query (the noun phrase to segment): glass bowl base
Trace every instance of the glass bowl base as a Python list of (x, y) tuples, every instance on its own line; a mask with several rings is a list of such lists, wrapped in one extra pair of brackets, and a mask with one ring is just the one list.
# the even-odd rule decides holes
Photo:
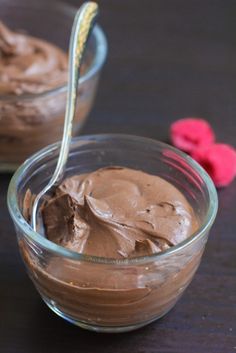
[(169, 308), (164, 312), (160, 315), (147, 321), (132, 325), (122, 326), (101, 326), (93, 324), (89, 324), (79, 320), (63, 312), (55, 306), (54, 302), (46, 299), (47, 298), (43, 298), (44, 301), (49, 308), (55, 313), (62, 318), (71, 323), (81, 328), (95, 332), (108, 333), (120, 333), (132, 331), (143, 327), (161, 318), (165, 315), (172, 309), (175, 304)]

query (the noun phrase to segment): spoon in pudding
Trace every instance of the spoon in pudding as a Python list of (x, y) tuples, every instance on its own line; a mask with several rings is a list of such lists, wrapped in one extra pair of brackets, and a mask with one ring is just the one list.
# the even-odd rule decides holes
[(56, 167), (54, 172), (48, 183), (36, 196), (32, 205), (31, 224), (32, 228), (36, 231), (37, 225), (37, 213), (40, 201), (48, 191), (59, 184), (63, 177), (68, 157), (72, 133), (73, 118), (74, 118), (76, 106), (78, 82), (80, 74), (81, 65), (83, 56), (90, 33), (94, 25), (98, 12), (98, 5), (94, 2), (85, 2), (80, 8), (76, 14), (73, 25), (70, 39), (69, 54), (69, 68), (68, 87), (66, 109), (63, 133), (62, 141)]

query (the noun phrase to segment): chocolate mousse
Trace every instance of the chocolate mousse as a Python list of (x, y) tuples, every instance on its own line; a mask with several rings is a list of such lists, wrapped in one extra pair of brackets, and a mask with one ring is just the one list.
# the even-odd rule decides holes
[(111, 258), (128, 258), (149, 255), (165, 250), (184, 240), (196, 230), (197, 222), (192, 209), (185, 198), (173, 185), (158, 177), (143, 172), (121, 167), (108, 167), (89, 174), (74, 176), (64, 181), (57, 189), (54, 197), (43, 207), (43, 216), (47, 237), (52, 241), (71, 250), (90, 255)]
[[(59, 88), (67, 83), (68, 57), (66, 53), (58, 47), (44, 40), (29, 35), (23, 32), (16, 32), (12, 31), (4, 24), (0, 21), (0, 168), (2, 164), (18, 164), (22, 162), (33, 153), (49, 144), (57, 141), (61, 138), (64, 120), (66, 97), (66, 91), (50, 92), (52, 89)], [(74, 125), (74, 133), (76, 132), (91, 108), (92, 100), (91, 91), (94, 87), (89, 85), (78, 92), (78, 100), (79, 108), (76, 113)], [(82, 74), (86, 71), (91, 59), (86, 59), (82, 69)]]
[[(193, 234), (198, 229), (198, 220), (191, 206), (182, 193), (174, 186), (162, 178), (141, 171), (120, 167), (106, 167), (87, 174), (75, 175), (63, 181), (42, 207), (42, 217), (45, 229), (45, 236), (53, 242), (80, 254), (86, 254), (88, 258), (74, 260), (60, 256), (49, 256), (47, 260), (41, 261), (36, 249), (31, 250), (31, 245), (22, 242), (20, 247), (25, 261), (31, 270), (31, 275), (43, 297), (50, 307), (74, 321), (88, 327), (136, 327), (141, 326), (165, 314), (176, 302), (190, 281), (200, 261), (203, 248), (193, 250), (192, 248), (184, 249), (175, 255), (156, 258), (148, 256), (167, 250), (183, 241)], [(24, 201), (25, 217), (29, 218), (32, 197), (28, 191)], [(94, 256), (117, 259), (110, 263), (102, 262), (90, 257)], [(147, 257), (136, 264), (136, 259), (143, 256)]]
[(27, 93), (41, 93), (52, 88), (65, 84), (67, 77), (67, 55), (59, 48), (43, 40), (21, 33), (14, 32), (9, 29), (1, 22), (0, 23), (0, 95), (6, 95), (8, 94), (19, 95)]

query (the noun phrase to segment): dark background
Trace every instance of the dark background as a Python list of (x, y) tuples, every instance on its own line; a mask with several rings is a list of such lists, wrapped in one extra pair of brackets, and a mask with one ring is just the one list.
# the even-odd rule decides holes
[[(235, 145), (236, 130), (236, 0), (223, 0), (105, 0), (100, 2), (100, 23), (106, 31), (109, 43), (109, 54), (102, 78), (95, 106), (82, 133), (121, 132), (146, 136), (167, 141), (170, 122), (186, 116), (199, 116), (209, 120), (216, 131), (218, 140)], [(138, 331), (125, 334), (97, 334), (85, 331), (64, 321), (51, 312), (42, 301), (28, 278), (19, 256), (13, 227), (6, 208), (6, 191), (11, 175), (0, 175), (0, 200), (1, 204), (0, 223), (0, 353), (58, 353), (63, 352), (78, 353), (119, 353), (190, 353), (230, 353), (236, 352), (236, 208), (236, 182), (219, 192), (220, 207), (217, 219), (211, 233), (202, 263), (193, 281), (180, 301), (172, 311), (162, 319)], [(70, 2), (78, 6), (82, 2), (74, 0)]]

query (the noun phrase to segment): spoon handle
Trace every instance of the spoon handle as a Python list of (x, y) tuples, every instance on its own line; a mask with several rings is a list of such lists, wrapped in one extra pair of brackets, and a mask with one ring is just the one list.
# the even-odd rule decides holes
[(80, 74), (81, 64), (88, 38), (95, 21), (95, 19), (98, 13), (98, 5), (94, 2), (86, 2), (79, 9), (75, 17), (70, 38), (69, 57), (69, 72), (67, 96), (66, 110), (65, 117), (63, 135), (60, 151), (56, 167), (51, 179), (45, 187), (38, 194), (35, 199), (32, 207), (31, 224), (34, 230), (36, 230), (37, 220), (37, 211), (39, 202), (43, 195), (60, 182), (64, 173), (68, 157), (72, 133), (73, 121), (76, 109), (77, 95), (78, 82)]

